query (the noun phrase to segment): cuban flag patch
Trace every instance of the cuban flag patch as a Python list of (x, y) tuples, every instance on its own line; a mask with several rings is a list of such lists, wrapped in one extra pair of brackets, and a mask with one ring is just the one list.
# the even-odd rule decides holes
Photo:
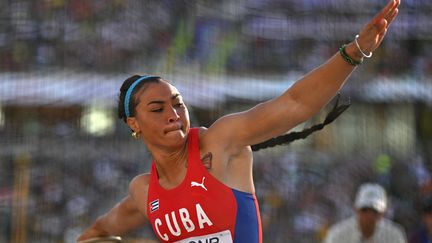
[(149, 206), (150, 204), (150, 211), (151, 213), (159, 209), (159, 199), (157, 199), (151, 202), (150, 202)]

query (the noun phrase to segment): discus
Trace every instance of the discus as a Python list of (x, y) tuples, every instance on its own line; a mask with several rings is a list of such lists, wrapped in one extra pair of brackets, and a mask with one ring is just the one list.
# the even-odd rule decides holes
[(122, 238), (118, 236), (108, 236), (106, 237), (95, 237), (85, 240), (79, 241), (76, 243), (120, 243), (122, 242)]

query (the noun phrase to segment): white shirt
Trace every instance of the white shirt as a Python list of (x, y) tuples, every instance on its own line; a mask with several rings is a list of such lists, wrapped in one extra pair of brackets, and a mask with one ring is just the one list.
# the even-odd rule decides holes
[(378, 222), (376, 228), (372, 237), (366, 240), (362, 239), (361, 233), (358, 226), (357, 220), (355, 216), (353, 216), (338, 223), (334, 225), (330, 228), (324, 241), (324, 243), (406, 243), (407, 241), (405, 232), (401, 226), (387, 219), (383, 218)]

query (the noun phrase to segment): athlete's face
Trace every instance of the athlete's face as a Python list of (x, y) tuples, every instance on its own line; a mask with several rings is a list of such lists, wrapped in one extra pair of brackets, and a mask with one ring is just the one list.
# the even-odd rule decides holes
[(137, 93), (134, 98), (136, 99), (137, 105), (135, 109), (135, 117), (128, 118), (128, 124), (135, 132), (139, 132), (148, 146), (178, 146), (183, 145), (186, 140), (190, 125), (189, 116), (188, 111), (178, 90), (173, 86), (165, 81), (162, 81), (157, 83), (149, 83), (143, 86)]

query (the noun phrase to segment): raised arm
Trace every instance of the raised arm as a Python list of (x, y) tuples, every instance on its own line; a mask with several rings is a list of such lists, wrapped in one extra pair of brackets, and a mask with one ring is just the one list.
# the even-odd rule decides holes
[[(208, 137), (217, 137), (219, 141), (226, 142), (224, 146), (231, 147), (240, 147), (261, 142), (285, 132), (302, 122), (308, 119), (322, 109), (341, 88), (354, 69), (355, 65), (350, 64), (344, 59), (340, 53), (337, 53), (326, 62), (303, 77), (281, 95), (269, 101), (262, 103), (247, 111), (233, 114), (223, 117), (214, 123), (208, 130)], [(394, 19), (398, 12), (399, 0), (391, 0), (360, 32), (357, 40), (361, 51), (354, 42), (349, 43), (345, 49), (345, 53), (356, 62), (361, 62), (365, 54), (372, 53), (381, 43), (385, 35), (390, 24)]]

